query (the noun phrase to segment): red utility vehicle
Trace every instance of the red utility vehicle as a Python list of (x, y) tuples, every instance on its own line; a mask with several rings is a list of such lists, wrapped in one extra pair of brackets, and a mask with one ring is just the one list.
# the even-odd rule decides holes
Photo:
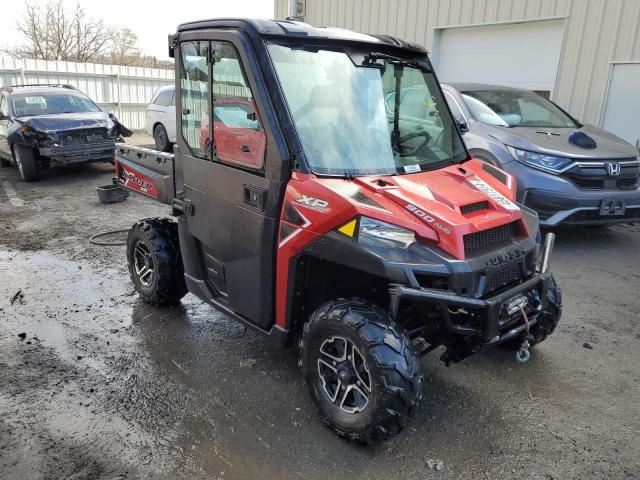
[[(176, 221), (167, 218), (141, 220), (130, 230), (127, 251), (132, 281), (143, 299), (162, 306), (178, 302), (188, 291), (232, 317), (300, 349), (300, 362), (310, 393), (324, 421), (343, 437), (366, 441), (386, 438), (404, 427), (424, 393), (420, 357), (443, 346), (441, 357), (448, 365), (500, 344), (513, 346), (520, 361), (529, 360), (529, 347), (543, 341), (556, 327), (562, 308), (561, 295), (548, 266), (554, 238), (550, 233), (543, 248), (536, 213), (514, 202), (516, 186), (513, 177), (489, 164), (469, 157), (424, 48), (389, 36), (371, 36), (288, 21), (226, 19), (182, 24), (169, 43), (176, 60), (177, 143), (173, 155), (119, 144), (116, 150), (116, 172), (121, 185), (171, 205)], [(410, 86), (415, 93), (410, 100), (387, 107), (384, 100)], [(213, 125), (202, 112), (215, 112)]]

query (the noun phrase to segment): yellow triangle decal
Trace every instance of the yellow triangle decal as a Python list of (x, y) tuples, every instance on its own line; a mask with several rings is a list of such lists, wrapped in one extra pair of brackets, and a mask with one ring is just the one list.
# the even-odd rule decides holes
[(350, 237), (354, 237), (356, 224), (357, 223), (355, 219), (354, 219), (344, 225), (338, 229), (338, 231)]

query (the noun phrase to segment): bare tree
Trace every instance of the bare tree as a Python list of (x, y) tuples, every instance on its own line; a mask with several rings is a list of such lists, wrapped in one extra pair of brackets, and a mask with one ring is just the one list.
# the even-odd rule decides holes
[(18, 22), (17, 27), (24, 37), (24, 42), (21, 46), (11, 49), (7, 49), (2, 52), (18, 58), (27, 58), (47, 60), (59, 60), (79, 62), (105, 63), (158, 68), (173, 68), (173, 62), (142, 55), (138, 45), (138, 36), (132, 29), (112, 27), (100, 20), (89, 18), (78, 2), (73, 9), (66, 9), (65, 0), (50, 0), (42, 7), (25, 0), (26, 11), (22, 19)]
[(126, 28), (112, 30), (111, 39), (110, 37), (108, 60), (111, 63), (119, 65), (136, 65), (141, 57), (141, 52), (137, 46), (138, 42), (138, 35), (130, 29)]
[(70, 11), (66, 9), (63, 0), (53, 0), (49, 2), (42, 8), (25, 0), (26, 11), (24, 17), (18, 23), (17, 28), (25, 36), (25, 43), (9, 52), (15, 56), (25, 58), (33, 58), (47, 60), (59, 60), (85, 62), (105, 54), (113, 31), (101, 20), (89, 19), (80, 5), (76, 4), (74, 9)]

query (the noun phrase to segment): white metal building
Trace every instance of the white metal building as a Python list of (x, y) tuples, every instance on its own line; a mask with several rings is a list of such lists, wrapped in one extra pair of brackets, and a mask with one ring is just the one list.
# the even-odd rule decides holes
[(463, 81), (489, 83), (526, 88), (548, 96), (583, 122), (601, 126), (636, 144), (640, 139), (640, 0), (275, 0), (275, 18), (286, 18), (294, 13), (303, 20), (316, 26), (329, 26), (345, 28), (367, 33), (389, 34), (420, 43), (430, 51), (440, 81)]

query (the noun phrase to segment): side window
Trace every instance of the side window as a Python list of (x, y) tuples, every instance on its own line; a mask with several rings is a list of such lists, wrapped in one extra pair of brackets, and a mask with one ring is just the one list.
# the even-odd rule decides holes
[(209, 158), (209, 107), (208, 96), (209, 74), (208, 58), (209, 44), (205, 41), (191, 41), (180, 43), (180, 68), (181, 124), (181, 132), (193, 155), (202, 158)]
[(455, 120), (459, 122), (464, 121), (464, 116), (458, 104), (453, 97), (448, 91), (444, 91), (444, 96), (449, 107)]
[(160, 93), (157, 97), (154, 103), (161, 106), (168, 106), (170, 105), (172, 100), (173, 92), (172, 90), (165, 90)]
[(6, 99), (4, 95), (0, 95), (0, 114), (6, 116), (8, 115), (7, 108), (7, 104)]
[(239, 57), (238, 53), (233, 45), (227, 42), (213, 42), (215, 62), (213, 68), (213, 80), (212, 84), (214, 101), (213, 108), (214, 126), (213, 130), (215, 158), (221, 162), (258, 170), (263, 168), (266, 145), (266, 135), (261, 125), (256, 105)]

